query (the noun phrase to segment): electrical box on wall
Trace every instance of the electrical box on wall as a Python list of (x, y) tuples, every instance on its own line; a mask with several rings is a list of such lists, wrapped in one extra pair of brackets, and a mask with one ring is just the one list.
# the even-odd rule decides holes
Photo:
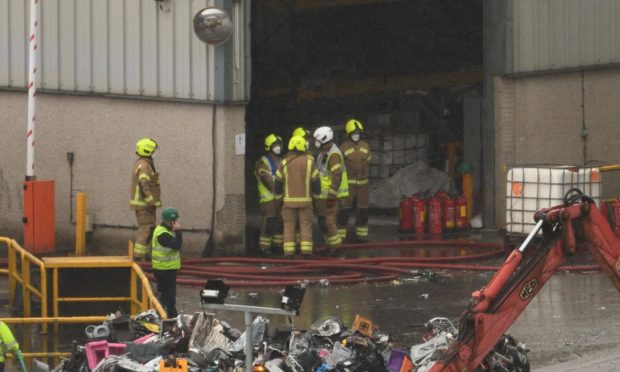
[(28, 251), (34, 254), (42, 254), (55, 252), (55, 203), (54, 199), (55, 191), (55, 186), (54, 181), (25, 181), (23, 185), (24, 190), (23, 207), (24, 239), (24, 248)]

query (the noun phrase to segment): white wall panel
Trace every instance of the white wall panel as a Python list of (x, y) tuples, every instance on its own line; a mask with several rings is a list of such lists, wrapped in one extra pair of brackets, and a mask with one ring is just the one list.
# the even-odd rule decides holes
[[(193, 0), (169, 0), (170, 11), (161, 11), (154, 0), (45, 0), (41, 2), (39, 54), (39, 86), (44, 89), (80, 92), (196, 100), (246, 101), (249, 82), (245, 79), (249, 49), (249, 29), (245, 27), (249, 20), (249, 0), (242, 0), (238, 13), (234, 13), (232, 4), (225, 1)], [(27, 37), (29, 26), (29, 0), (0, 0), (0, 87), (25, 87), (27, 83)], [(201, 9), (213, 5), (225, 8), (236, 22), (244, 22), (236, 31), (244, 33), (232, 38), (228, 45), (215, 47), (205, 45), (194, 35), (192, 25), (193, 16)]]
[(76, 82), (75, 75), (76, 68), (75, 64), (76, 56), (76, 46), (75, 41), (76, 37), (75, 20), (75, 3), (72, 1), (59, 1), (59, 8), (59, 89), (64, 90), (75, 90), (75, 86)]
[(76, 47), (75, 52), (76, 56), (75, 69), (76, 83), (75, 90), (82, 92), (91, 92), (92, 79), (92, 50), (91, 39), (92, 35), (91, 10), (91, 1), (77, 1), (75, 4), (76, 17), (75, 15), (75, 33)]
[(41, 30), (40, 36), (41, 44), (40, 52), (41, 62), (40, 69), (41, 73), (39, 76), (40, 86), (44, 89), (48, 89), (55, 90), (59, 89), (59, 14), (58, 10), (59, 4), (59, 0), (46, 0), (41, 2), (40, 12)]
[(513, 72), (531, 72), (620, 63), (620, 0), (514, 0), (513, 5)]
[(141, 19), (140, 17), (141, 1), (130, 0), (132, 1), (125, 1), (125, 30), (126, 34), (125, 43), (125, 94), (132, 95), (141, 95), (141, 49), (140, 45), (141, 37)]
[(22, 0), (9, 0), (9, 7), (11, 13), (9, 17), (10, 46), (9, 50), (10, 56), (10, 79), (9, 86), (14, 87), (25, 87), (27, 78), (27, 50), (26, 46), (28, 29), (28, 24), (26, 18), (26, 2)]
[(108, 21), (109, 33), (108, 48), (109, 57), (108, 55), (109, 87), (109, 92), (115, 94), (124, 94), (125, 76), (125, 13), (124, 4), (125, 0), (108, 0)]
[(10, 40), (9, 35), (9, 1), (4, 0), (0, 0), (0, 86), (9, 86), (10, 76), (9, 65), (10, 57), (9, 44)]
[(108, 70), (109, 63), (108, 50), (108, 0), (95, 0), (91, 2), (91, 13), (92, 31), (91, 38), (92, 58), (91, 62), (92, 68), (92, 76), (91, 80), (92, 84), (91, 90), (94, 92), (104, 93), (108, 93), (109, 89)]
[(157, 12), (158, 30), (158, 72), (159, 88), (158, 95), (165, 97), (174, 97), (174, 55), (175, 51), (174, 46), (174, 6), (172, 6), (170, 11), (166, 13), (161, 12)]
[(158, 48), (158, 25), (157, 20), (159, 11), (152, 5), (150, 0), (141, 0), (142, 10), (142, 19), (141, 28), (142, 32), (141, 36), (142, 70), (142, 84), (143, 94), (147, 96), (159, 96), (158, 70), (159, 57)]

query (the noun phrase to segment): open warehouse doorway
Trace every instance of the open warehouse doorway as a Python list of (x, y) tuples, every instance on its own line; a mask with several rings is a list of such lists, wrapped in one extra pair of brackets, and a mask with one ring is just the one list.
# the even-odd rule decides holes
[[(257, 195), (253, 170), (255, 160), (263, 153), (263, 138), (270, 133), (277, 133), (287, 142), (293, 129), (299, 126), (311, 128), (329, 124), (343, 138), (343, 125), (349, 118), (358, 118), (365, 126), (367, 139), (375, 156), (371, 168), (371, 182), (389, 177), (402, 168), (421, 160), (440, 171), (455, 172), (446, 167), (446, 149), (451, 144), (458, 147), (456, 164), (465, 160), (475, 168), (475, 190), (481, 190), (481, 157), (483, 29), (483, 0), (262, 0), (252, 2), (252, 70), (251, 99), (247, 109), (246, 205), (250, 214), (258, 209)], [(482, 201), (477, 199), (475, 209), (482, 210)]]

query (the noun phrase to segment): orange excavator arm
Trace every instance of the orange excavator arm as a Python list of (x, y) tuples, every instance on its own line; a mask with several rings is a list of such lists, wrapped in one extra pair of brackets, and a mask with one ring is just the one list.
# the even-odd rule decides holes
[[(591, 199), (576, 190), (570, 190), (578, 193), (569, 198), (567, 193), (564, 205), (541, 210), (535, 214), (536, 226), (518, 250), (514, 250), (495, 274), (487, 286), (473, 293), (469, 307), (461, 317), (458, 338), (452, 343), (441, 359), (434, 364), (430, 371), (434, 372), (445, 371), (458, 372), (475, 370), (542, 287), (570, 255), (574, 254), (580, 246), (587, 248), (599, 263), (616, 288), (620, 291), (620, 243), (608, 224)], [(542, 241), (533, 254), (524, 255), (530, 246), (531, 241), (541, 228), (543, 232)]]

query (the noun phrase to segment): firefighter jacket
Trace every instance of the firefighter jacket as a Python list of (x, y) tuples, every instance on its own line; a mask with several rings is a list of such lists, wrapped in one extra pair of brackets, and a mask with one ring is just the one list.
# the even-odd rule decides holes
[(316, 167), (313, 157), (308, 154), (295, 151), (291, 151), (284, 156), (281, 163), (276, 172), (276, 190), (283, 193), (283, 200), (284, 206), (292, 208), (304, 208), (312, 205), (312, 198), (318, 196), (320, 189), (319, 173)]
[(155, 270), (177, 270), (181, 268), (180, 250), (182, 243), (182, 231), (174, 231), (163, 223), (158, 225), (153, 232), (152, 245), (152, 268)]
[(2, 352), (0, 352), (0, 363), (5, 363), (5, 352), (8, 351), (14, 353), (19, 350), (19, 346), (12, 333), (8, 326), (4, 322), (0, 322), (0, 345)]
[(349, 139), (341, 144), (340, 149), (344, 156), (349, 185), (366, 185), (368, 182), (369, 168), (369, 164), (372, 157), (368, 143), (362, 140), (355, 142)]
[(131, 209), (136, 210), (146, 209), (149, 206), (161, 207), (160, 192), (160, 184), (159, 175), (154, 166), (152, 159), (147, 157), (140, 157), (136, 162), (134, 166), (132, 175), (131, 198), (129, 203)]
[(257, 181), (259, 200), (261, 204), (282, 198), (282, 195), (276, 195), (275, 190), (275, 176), (281, 160), (271, 154), (263, 155), (256, 163), (255, 168), (255, 174)]
[(319, 198), (322, 199), (344, 198), (348, 196), (348, 177), (342, 153), (336, 145), (332, 143), (331, 148), (326, 152), (321, 151), (318, 156), (317, 161), (317, 167), (319, 171), (321, 183), (321, 190)]

